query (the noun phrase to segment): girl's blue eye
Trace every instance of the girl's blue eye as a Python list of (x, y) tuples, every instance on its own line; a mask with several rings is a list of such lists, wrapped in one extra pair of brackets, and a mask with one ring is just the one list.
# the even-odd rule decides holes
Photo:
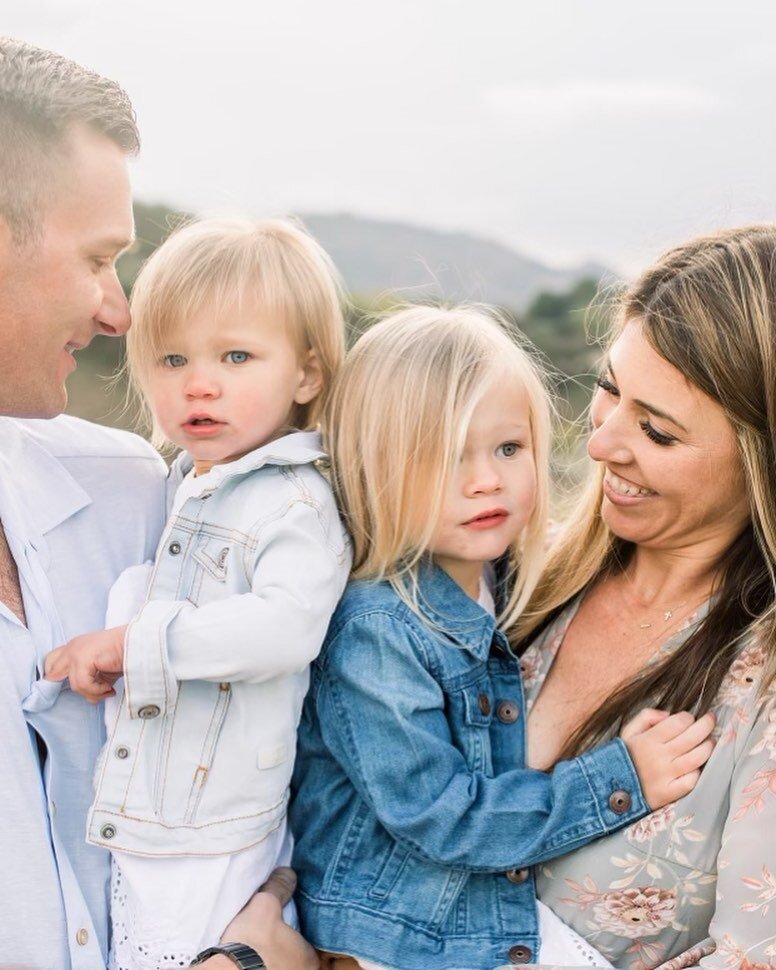
[(184, 366), (186, 362), (186, 358), (182, 355), (178, 354), (167, 354), (161, 359), (164, 365), (171, 368), (178, 368)]
[(516, 442), (505, 442), (496, 449), (497, 455), (508, 458), (514, 457), (520, 449), (520, 445)]
[(247, 362), (250, 355), (244, 351), (237, 350), (228, 352), (225, 356), (228, 362), (235, 364), (241, 364)]

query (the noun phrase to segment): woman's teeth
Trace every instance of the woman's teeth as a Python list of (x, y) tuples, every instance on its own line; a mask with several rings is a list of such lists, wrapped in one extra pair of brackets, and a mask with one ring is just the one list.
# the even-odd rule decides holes
[(616, 493), (620, 495), (633, 497), (654, 495), (655, 493), (651, 490), (639, 487), (620, 478), (613, 473), (609, 471), (606, 476), (606, 480), (610, 488)]

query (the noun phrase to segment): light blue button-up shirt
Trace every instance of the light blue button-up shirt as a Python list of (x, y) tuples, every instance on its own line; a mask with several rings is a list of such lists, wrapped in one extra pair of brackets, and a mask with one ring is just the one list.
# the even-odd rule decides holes
[[(17, 566), (27, 622), (26, 627), (0, 602), (0, 856), (4, 872), (0, 885), (0, 960), (2, 964), (42, 970), (99, 970), (105, 966), (108, 928), (108, 853), (85, 842), (85, 819), (92, 796), (91, 776), (103, 738), (102, 711), (61, 686), (40, 681), (47, 651), (82, 632), (103, 628), (108, 589), (123, 568), (152, 557), (164, 518), (165, 465), (150, 447), (137, 437), (65, 416), (49, 421), (0, 418), (0, 519)], [(48, 754), (42, 770), (35, 734), (44, 741)]]

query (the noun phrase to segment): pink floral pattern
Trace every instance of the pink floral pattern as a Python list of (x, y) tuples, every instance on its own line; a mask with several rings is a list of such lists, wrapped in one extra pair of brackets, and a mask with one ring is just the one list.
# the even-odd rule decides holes
[[(717, 745), (693, 793), (618, 832), (537, 868), (537, 886), (540, 898), (615, 965), (630, 970), (683, 970), (692, 966), (727, 970), (776, 968), (776, 772), (776, 689), (758, 690), (767, 654), (758, 644), (745, 644), (724, 680), (715, 703)], [(530, 648), (523, 659), (530, 656), (530, 681), (525, 685), (528, 714), (579, 604), (574, 601)], [(657, 650), (661, 657), (680, 647), (694, 627), (692, 623)], [(699, 621), (706, 613), (702, 607), (694, 620)]]

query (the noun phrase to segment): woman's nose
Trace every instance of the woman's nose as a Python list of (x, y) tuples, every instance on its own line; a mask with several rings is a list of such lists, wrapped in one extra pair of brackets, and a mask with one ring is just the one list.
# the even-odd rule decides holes
[(633, 455), (622, 428), (617, 409), (615, 408), (597, 420), (593, 415), (593, 428), (587, 442), (588, 455), (595, 461), (604, 463), (621, 464), (627, 464), (633, 460)]

